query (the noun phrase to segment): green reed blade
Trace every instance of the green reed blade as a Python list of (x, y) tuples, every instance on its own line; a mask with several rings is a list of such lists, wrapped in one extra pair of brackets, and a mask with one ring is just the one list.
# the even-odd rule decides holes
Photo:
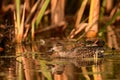
[(37, 27), (41, 20), (46, 9), (50, 1), (51, 0), (46, 0), (43, 5), (40, 11), (39, 12), (35, 22), (36, 27)]
[(48, 79), (46, 80), (52, 80), (52, 77), (50, 72), (49, 71), (45, 71), (47, 70), (46, 61), (44, 60), (40, 60), (40, 64), (43, 75)]

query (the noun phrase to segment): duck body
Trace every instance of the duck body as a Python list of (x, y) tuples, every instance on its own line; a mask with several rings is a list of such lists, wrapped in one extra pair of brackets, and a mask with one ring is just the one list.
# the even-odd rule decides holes
[[(91, 58), (97, 56), (99, 58), (103, 57), (104, 49), (102, 47), (98, 47), (98, 46), (89, 46), (89, 47), (84, 46), (84, 47), (76, 47), (72, 49), (72, 50), (69, 52), (70, 54), (68, 55), (68, 57)], [(71, 53), (70, 53), (71, 52)]]
[(104, 47), (102, 46), (95, 45), (87, 46), (83, 45), (85, 46), (78, 46), (71, 48), (73, 49), (67, 50), (63, 45), (59, 44), (60, 45), (56, 45), (52, 48), (59, 58), (60, 57), (74, 58), (94, 58), (92, 57), (102, 58), (104, 53)]

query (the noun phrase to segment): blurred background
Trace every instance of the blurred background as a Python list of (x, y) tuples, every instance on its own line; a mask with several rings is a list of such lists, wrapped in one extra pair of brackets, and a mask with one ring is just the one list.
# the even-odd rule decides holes
[[(120, 41), (120, 0), (1, 0), (0, 5), (0, 64), (1, 68), (0, 79), (3, 80), (102, 80), (115, 79), (119, 80), (120, 71), (118, 70), (120, 65), (119, 61)], [(67, 60), (63, 60), (62, 66), (60, 60), (56, 60), (50, 63), (49, 64), (48, 57), (46, 54), (49, 49), (55, 44), (59, 42), (69, 50), (77, 46), (78, 42), (82, 40), (86, 40), (85, 41), (89, 40), (95, 42), (98, 40), (102, 40), (105, 42), (105, 46), (108, 51), (107, 53), (118, 53), (117, 57), (111, 58), (106, 57), (106, 62), (102, 65), (96, 66), (98, 67), (93, 66), (85, 67), (91, 64), (93, 65), (94, 61), (93, 62), (89, 62), (77, 60), (68, 60), (67, 65), (63, 64)], [(51, 72), (45, 71), (52, 67)], [(97, 63), (101, 64), (103, 60), (102, 60)], [(42, 59), (47, 57), (47, 61)], [(113, 57), (113, 54), (108, 57)], [(71, 63), (75, 65), (73, 67)], [(82, 72), (77, 74), (76, 72)], [(97, 72), (99, 74), (93, 74)], [(6, 75), (7, 72), (7, 77)]]

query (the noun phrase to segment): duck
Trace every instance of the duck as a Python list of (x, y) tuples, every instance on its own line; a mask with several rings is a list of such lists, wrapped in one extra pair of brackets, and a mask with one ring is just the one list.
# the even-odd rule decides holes
[(95, 43), (90, 42), (92, 41), (87, 41), (86, 44), (85, 42), (83, 46), (76, 46), (74, 47), (70, 50), (66, 49), (66, 47), (59, 43), (55, 44), (52, 48), (52, 51), (58, 56), (56, 57), (60, 57), (75, 58), (91, 58), (97, 56), (97, 58), (102, 58), (104, 53), (104, 46), (103, 48), (104, 44), (104, 41), (100, 40), (99, 40)]

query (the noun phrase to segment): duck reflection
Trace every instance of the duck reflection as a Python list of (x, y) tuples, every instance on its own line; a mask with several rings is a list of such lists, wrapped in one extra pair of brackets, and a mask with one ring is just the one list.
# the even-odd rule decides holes
[[(104, 48), (102, 44), (101, 46), (101, 42), (98, 41), (98, 42), (94, 44), (92, 42), (92, 44), (88, 42), (86, 45), (86, 43), (82, 43), (82, 46), (81, 44), (70, 49), (68, 49), (63, 45), (60, 43), (55, 44), (51, 49), (51, 51), (53, 51), (52, 57), (53, 59), (53, 63), (57, 63), (51, 68), (52, 73), (53, 73), (55, 78), (53, 79), (57, 80), (56, 78), (56, 74), (58, 78), (58, 74), (60, 78), (59, 80), (79, 80), (80, 76), (79, 78), (79, 72), (82, 72), (84, 74), (85, 69), (88, 70), (86, 69), (90, 70), (86, 67), (93, 68), (91, 66), (95, 65), (96, 66), (101, 66), (104, 60), (103, 56), (104, 52)], [(89, 76), (85, 74), (85, 75), (83, 75), (85, 78), (89, 80), (90, 78), (90, 76)], [(84, 69), (81, 67), (85, 67), (86, 68)]]

